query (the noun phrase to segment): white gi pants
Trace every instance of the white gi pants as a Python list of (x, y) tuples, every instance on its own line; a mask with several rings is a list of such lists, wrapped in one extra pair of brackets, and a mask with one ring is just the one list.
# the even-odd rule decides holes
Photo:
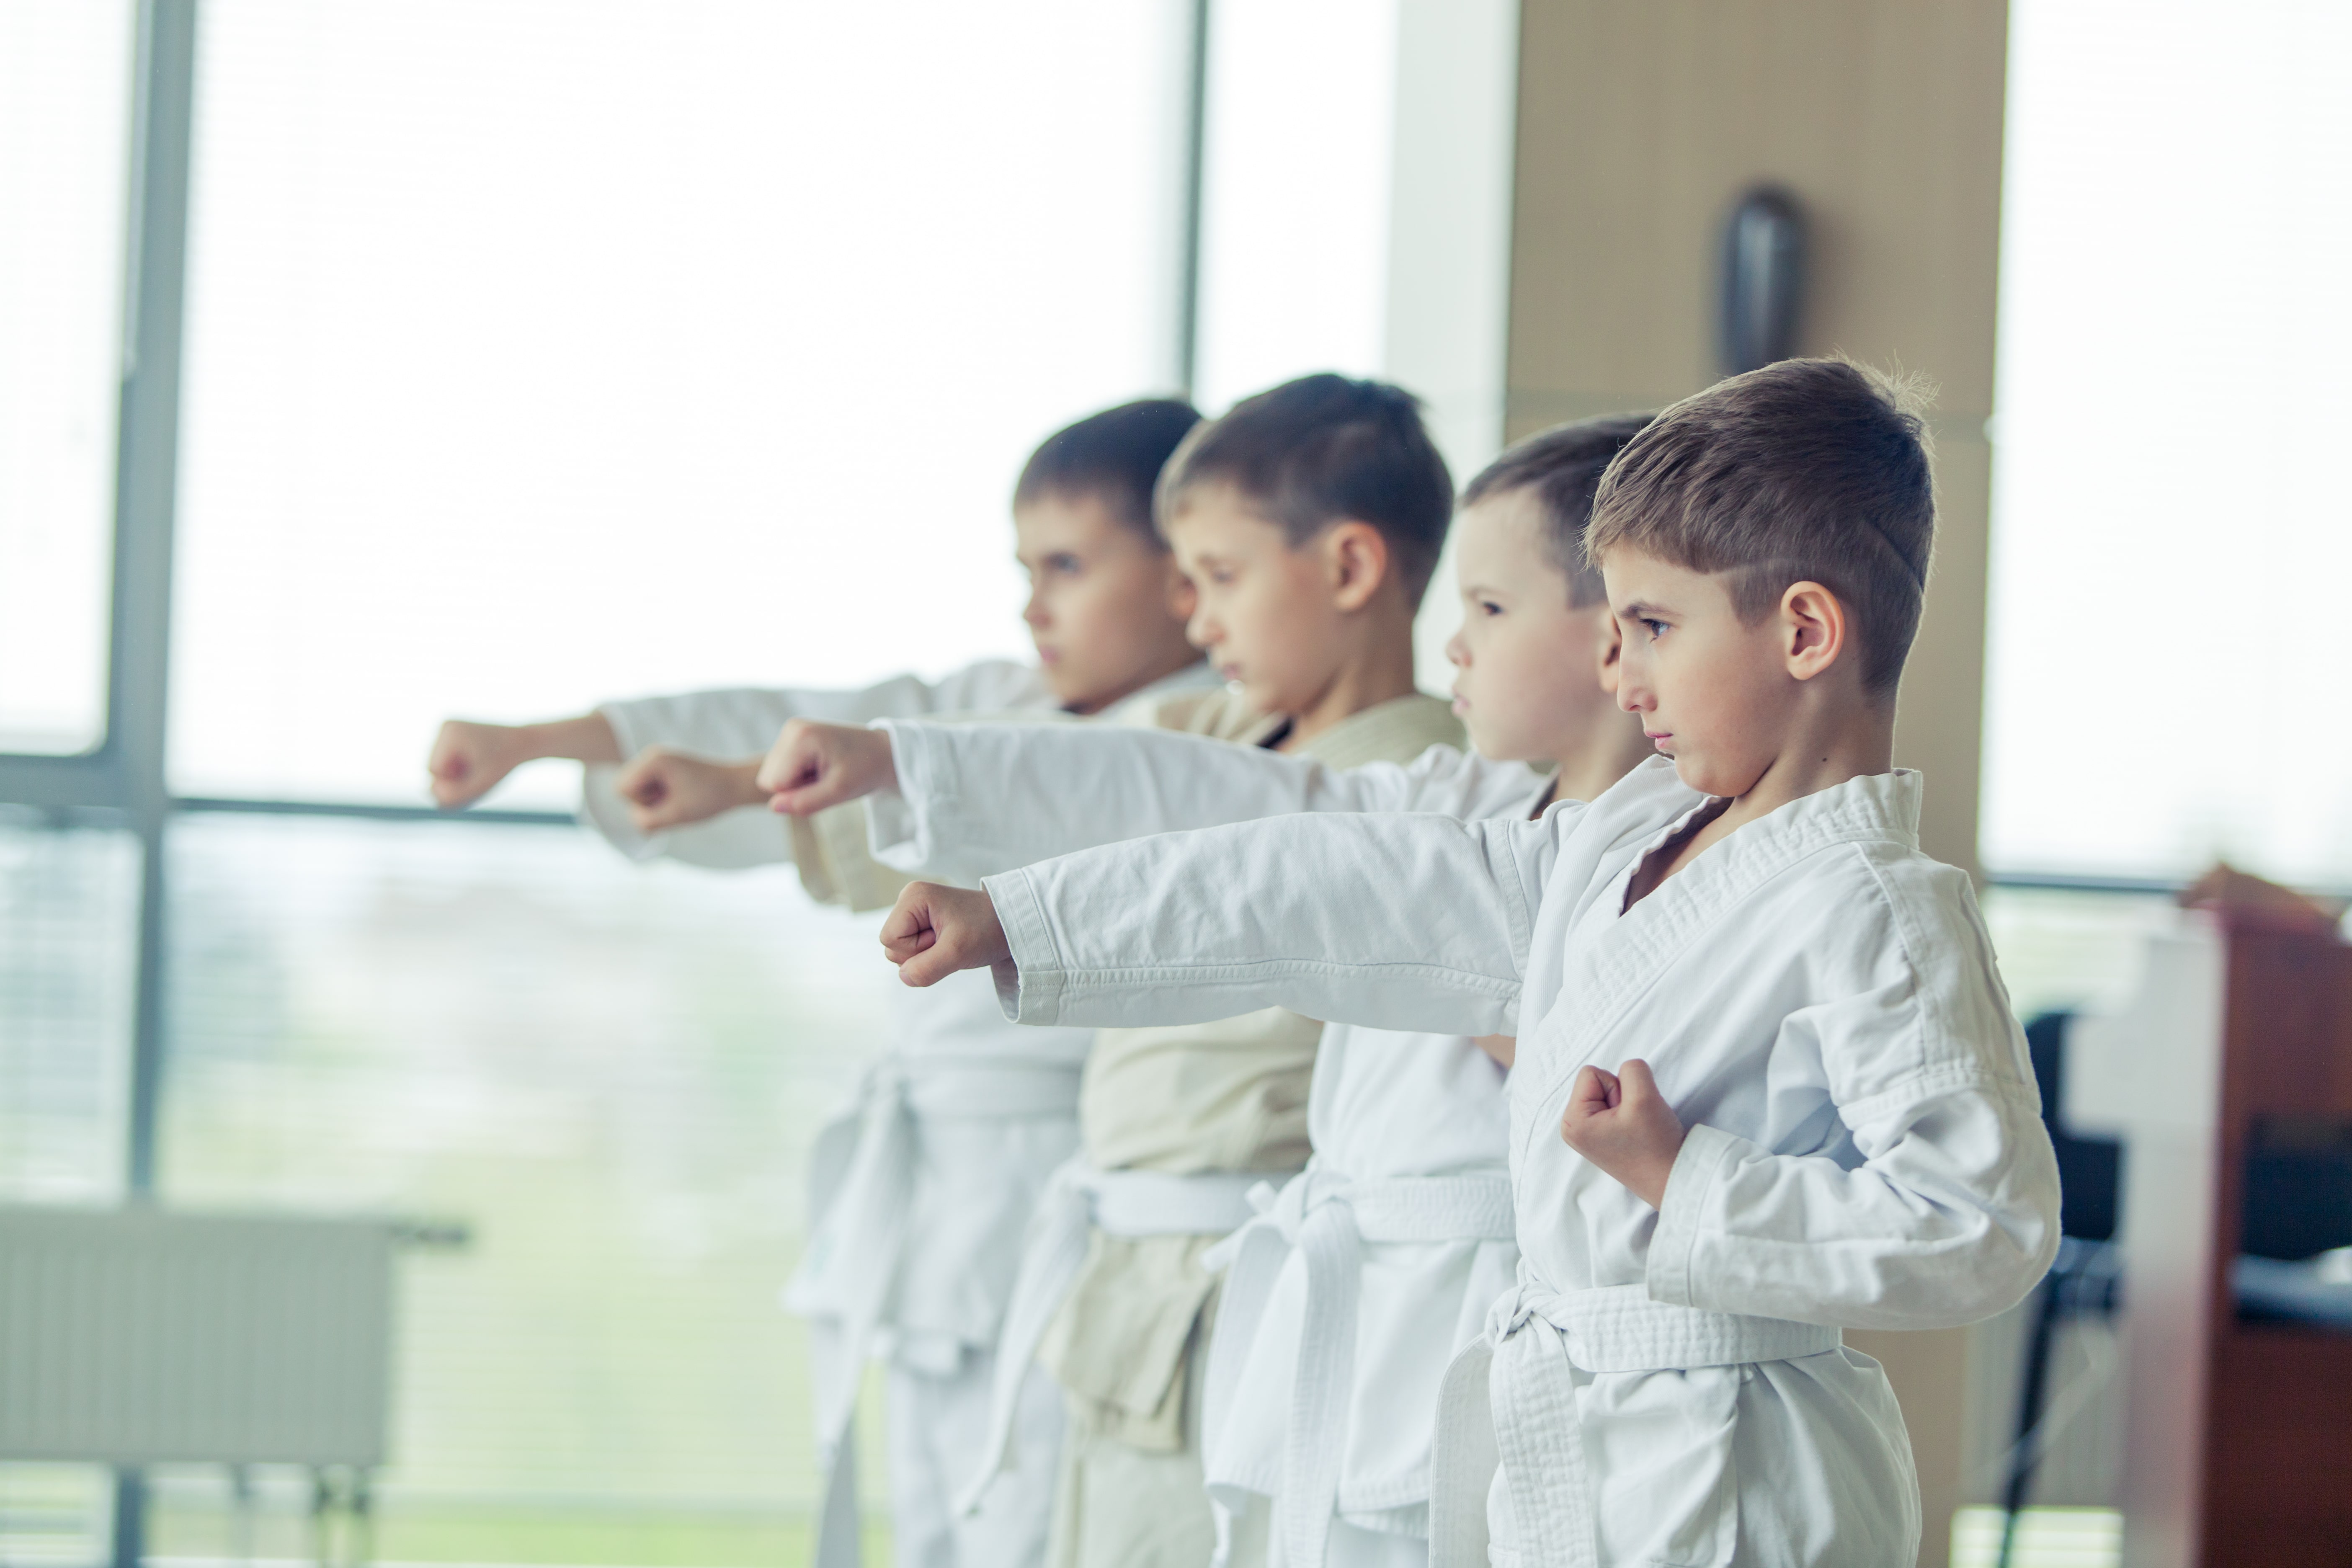
[[(961, 1508), (980, 1509), (1004, 1480), (1021, 1390), (1036, 1373), (1035, 1352), (1084, 1261), (1094, 1227), (1118, 1237), (1223, 1235), (1253, 1216), (1246, 1194), (1263, 1177), (1236, 1172), (1181, 1175), (1150, 1171), (1097, 1171), (1079, 1156), (1058, 1170), (1037, 1206), (996, 1354), (995, 1389), (983, 1461), (961, 1497)], [(1187, 1512), (1202, 1514), (1196, 1443), (1176, 1455), (1146, 1455), (1104, 1440), (1069, 1457), (1063, 1466), (1065, 1487), (1086, 1484), (1134, 1501), (1106, 1510), (1079, 1496), (1065, 1496), (1060, 1540), (1076, 1551), (1072, 1528), (1095, 1540), (1092, 1523), (1130, 1514), (1139, 1557), (1127, 1558), (1108, 1546), (1085, 1550), (1148, 1563), (1162, 1544), (1179, 1551), (1187, 1563), (1206, 1564), (1208, 1554), (1187, 1542), (1153, 1541), (1149, 1500), (1156, 1489), (1184, 1494)], [(1197, 1431), (1195, 1391), (1188, 1388), (1187, 1431)], [(1069, 1443), (1087, 1444), (1089, 1435), (1073, 1431)], [(1195, 1379), (1202, 1357), (1191, 1357)], [(1080, 1510), (1072, 1524), (1066, 1511)]]
[[(811, 1245), (784, 1298), (788, 1308), (809, 1318), (816, 1423), (824, 1486), (813, 1561), (816, 1568), (857, 1568), (862, 1557), (853, 1416), (866, 1361), (889, 1346), (891, 1491), (897, 1560), (926, 1568), (1035, 1568), (1043, 1560), (1051, 1507), (1051, 1477), (1063, 1427), (1059, 1393), (1043, 1375), (1011, 1381), (998, 1374), (994, 1352), (933, 1333), (908, 1335), (894, 1322), (892, 1303), (903, 1258), (923, 1239), (911, 1234), (918, 1120), (1067, 1121), (1075, 1137), (1076, 1068), (1019, 1062), (912, 1062), (893, 1057), (870, 1068), (853, 1101), (821, 1131), (811, 1163)], [(1017, 1435), (1028, 1462), (985, 1510), (961, 1510), (951, 1500), (991, 1432), (998, 1397), (1006, 1401), (994, 1454), (1005, 1453)]]
[[(1213, 1499), (1231, 1522), (1265, 1511), (1260, 1498), (1273, 1498), (1271, 1560), (1297, 1568), (1426, 1557), (1425, 1537), (1366, 1530), (1337, 1518), (1356, 1375), (1357, 1325), (1366, 1245), (1513, 1239), (1514, 1211), (1507, 1176), (1502, 1173), (1358, 1179), (1312, 1165), (1276, 1192), (1263, 1184), (1249, 1194), (1258, 1214), (1210, 1257), (1231, 1264), (1209, 1360), (1202, 1443), (1206, 1478)], [(1228, 1413), (1277, 1278), (1294, 1249), (1303, 1257), (1307, 1292), (1278, 1478), (1254, 1474), (1223, 1452)]]
[(994, 1352), (973, 1351), (957, 1373), (942, 1377), (895, 1364), (887, 1377), (887, 1426), (894, 1561), (901, 1568), (1021, 1568), (1042, 1562), (1053, 1505), (1056, 1455), (1064, 1429), (1061, 1390), (1039, 1368), (1022, 1387), (1014, 1420), (1016, 1449), (1031, 1459), (1007, 1471), (979, 1509), (966, 1514), (951, 1504), (965, 1481), (971, 1457), (981, 1450), (987, 1432), (994, 1380)]
[(1842, 1347), (1836, 1329), (1655, 1303), (1639, 1285), (1555, 1293), (1524, 1283), (1497, 1301), (1484, 1338), (1456, 1357), (1442, 1393), (1432, 1500), (1432, 1568), (1599, 1568), (1600, 1564), (1672, 1563), (1697, 1568), (1858, 1568), (1915, 1560), (1919, 1536), (1917, 1489), (1899, 1411), (1878, 1364)]

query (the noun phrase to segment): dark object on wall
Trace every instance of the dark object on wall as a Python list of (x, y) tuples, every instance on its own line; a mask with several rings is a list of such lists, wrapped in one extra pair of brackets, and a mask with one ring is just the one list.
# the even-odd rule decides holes
[(1769, 186), (1748, 190), (1735, 206), (1725, 229), (1718, 342), (1724, 367), (1728, 374), (1742, 374), (1789, 357), (1793, 353), (1804, 285), (1805, 238), (1803, 216), (1791, 194)]

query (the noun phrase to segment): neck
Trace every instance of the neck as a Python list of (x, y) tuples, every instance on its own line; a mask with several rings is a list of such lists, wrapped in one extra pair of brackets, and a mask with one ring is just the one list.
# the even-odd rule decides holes
[(1413, 653), (1409, 635), (1392, 637), (1370, 639), (1370, 645), (1335, 671), (1318, 696), (1291, 715), (1291, 727), (1279, 750), (1289, 751), (1360, 711), (1414, 692)]
[(1747, 821), (1754, 821), (1791, 802), (1860, 777), (1891, 771), (1895, 710), (1891, 701), (1854, 707), (1816, 724), (1800, 724), (1788, 745), (1748, 791), (1735, 798), (1714, 826), (1726, 834)]
[(1203, 656), (1185, 644), (1181, 650), (1171, 652), (1139, 676), (1114, 691), (1087, 702), (1068, 704), (1066, 711), (1080, 716), (1090, 716), (1100, 712), (1201, 661)]
[(1888, 772), (1892, 767), (1893, 705), (1851, 708), (1817, 724), (1800, 721), (1782, 752), (1748, 791), (1716, 808), (1711, 802), (1679, 839), (1662, 846), (1638, 868), (1627, 891), (1627, 908), (1744, 824), (1758, 820), (1782, 805), (1858, 777)]
[(1639, 716), (1622, 713), (1612, 706), (1588, 730), (1586, 742), (1567, 751), (1557, 759), (1558, 775), (1552, 796), (1557, 799), (1591, 802), (1656, 752), (1643, 733)]

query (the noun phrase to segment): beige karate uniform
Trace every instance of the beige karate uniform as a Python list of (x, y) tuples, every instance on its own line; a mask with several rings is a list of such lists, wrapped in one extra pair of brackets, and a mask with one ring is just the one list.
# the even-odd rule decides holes
[[(1219, 1280), (1200, 1261), (1218, 1235), (1117, 1237), (1093, 1229), (1080, 1271), (1040, 1343), (1039, 1361), (1066, 1391), (1068, 1410), (1048, 1568), (1202, 1568), (1215, 1550), (1215, 1527), (1202, 1473), (1194, 1363), (1205, 1347)], [(1098, 1171), (1288, 1173), (1307, 1157), (1307, 1089), (1323, 1023), (1272, 1007), (1213, 1024), (1100, 1030), (1082, 1076), (1079, 1111), (1084, 1155)], [(1297, 752), (1341, 770), (1377, 761), (1406, 763), (1435, 745), (1462, 746), (1464, 731), (1444, 700), (1418, 693), (1366, 709), (1301, 744)], [(1277, 738), (1286, 721), (1253, 713), (1223, 692), (1171, 699), (1157, 714), (1160, 726), (1256, 746)], [(1238, 1542), (1237, 1563), (1262, 1556), (1262, 1542)]]

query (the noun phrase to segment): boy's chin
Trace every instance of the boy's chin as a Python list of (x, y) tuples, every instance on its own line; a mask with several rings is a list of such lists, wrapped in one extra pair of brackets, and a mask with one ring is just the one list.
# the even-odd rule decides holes
[(1079, 672), (1074, 671), (1066, 664), (1043, 667), (1046, 688), (1063, 708), (1085, 711), (1101, 706), (1105, 700), (1100, 682), (1087, 679)]
[(1719, 760), (1685, 752), (1671, 757), (1679, 781), (1693, 791), (1714, 798), (1736, 798), (1745, 794), (1755, 783), (1754, 776), (1738, 777), (1734, 769), (1724, 766)]
[(1524, 737), (1498, 731), (1495, 726), (1479, 722), (1475, 711), (1465, 719), (1464, 728), (1472, 749), (1484, 758), (1497, 763), (1522, 763), (1533, 766), (1549, 765), (1549, 760), (1539, 754), (1540, 749), (1527, 742)]
[(1704, 758), (1659, 752), (1671, 762), (1680, 782), (1687, 787), (1702, 794), (1712, 795), (1719, 793), (1711, 786), (1715, 782), (1713, 771), (1706, 766)]

